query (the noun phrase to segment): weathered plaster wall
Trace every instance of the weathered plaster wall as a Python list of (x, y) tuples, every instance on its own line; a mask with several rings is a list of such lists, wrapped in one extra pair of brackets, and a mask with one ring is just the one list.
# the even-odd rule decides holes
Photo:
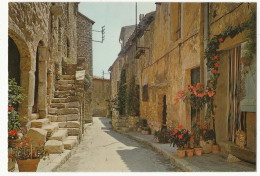
[[(156, 14), (154, 25), (153, 44), (152, 56), (149, 62), (147, 60), (142, 73), (142, 87), (148, 82), (149, 101), (141, 101), (141, 117), (147, 119), (152, 130), (157, 130), (161, 128), (162, 123), (163, 95), (166, 95), (167, 113), (167, 127), (176, 127), (180, 124), (184, 124), (184, 127), (191, 128), (190, 117), (190, 107), (182, 102), (177, 103), (173, 100), (177, 97), (177, 92), (181, 89), (186, 88), (190, 82), (190, 74), (186, 74), (193, 68), (200, 66), (200, 40), (199, 36), (200, 18), (194, 18), (200, 15), (200, 3), (183, 3), (182, 8), (182, 16), (181, 29), (182, 37), (175, 41), (172, 40), (171, 35), (171, 27), (174, 22), (174, 16), (172, 14), (178, 7), (178, 3), (161, 3), (161, 5), (157, 5)], [(189, 22), (193, 20), (193, 24)], [(195, 14), (197, 15), (190, 15)]]

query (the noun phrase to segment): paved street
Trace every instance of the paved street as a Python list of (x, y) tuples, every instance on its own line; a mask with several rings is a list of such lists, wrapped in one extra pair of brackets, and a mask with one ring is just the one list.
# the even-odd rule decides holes
[(70, 159), (57, 170), (59, 172), (80, 172), (84, 171), (95, 172), (101, 171), (108, 172), (110, 171), (115, 172), (159, 172), (168, 172), (181, 171), (180, 169), (172, 165), (169, 160), (167, 160), (161, 155), (154, 151), (146, 145), (137, 142), (113, 131), (109, 123), (109, 119), (105, 118), (97, 117), (93, 117), (93, 125), (88, 128), (85, 135), (84, 139), (79, 145), (76, 150), (76, 153), (72, 155)]

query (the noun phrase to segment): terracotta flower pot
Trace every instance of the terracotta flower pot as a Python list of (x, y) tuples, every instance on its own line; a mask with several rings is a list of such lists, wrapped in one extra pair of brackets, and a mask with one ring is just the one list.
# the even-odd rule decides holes
[(179, 158), (184, 158), (185, 156), (185, 150), (183, 150), (177, 149), (177, 153)]
[(201, 156), (202, 152), (202, 148), (200, 147), (196, 148), (194, 148), (195, 154), (197, 156)]
[(194, 149), (187, 149), (186, 152), (188, 157), (192, 157), (194, 153)]
[(36, 172), (38, 165), (38, 164), (40, 160), (38, 157), (37, 159), (21, 160), (17, 160), (17, 161), (19, 172)]
[(209, 140), (207, 141), (200, 141), (200, 145), (202, 148), (203, 149), (203, 153), (211, 153), (212, 151), (213, 140)]
[(214, 154), (218, 154), (219, 152), (219, 147), (216, 143), (215, 145), (212, 145), (212, 153)]

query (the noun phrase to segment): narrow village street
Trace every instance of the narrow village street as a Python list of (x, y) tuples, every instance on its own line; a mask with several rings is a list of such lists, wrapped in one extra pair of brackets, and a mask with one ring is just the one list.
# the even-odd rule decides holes
[(93, 117), (93, 125), (87, 128), (86, 134), (83, 141), (79, 145), (76, 150), (76, 153), (63, 165), (56, 171), (61, 172), (76, 172), (87, 171), (91, 172), (100, 171), (104, 172), (108, 171), (117, 172), (127, 171), (138, 172), (150, 172), (155, 171), (162, 172), (166, 172), (168, 171), (173, 172), (175, 171), (180, 172), (181, 170), (173, 165), (161, 155), (154, 151), (149, 147), (143, 144), (137, 142), (113, 131), (109, 122), (109, 118), (97, 117)]

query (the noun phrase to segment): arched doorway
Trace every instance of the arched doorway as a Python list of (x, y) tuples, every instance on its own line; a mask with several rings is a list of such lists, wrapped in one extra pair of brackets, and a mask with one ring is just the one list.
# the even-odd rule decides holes
[(18, 85), (20, 85), (20, 54), (18, 48), (13, 39), (9, 36), (8, 37), (8, 78), (14, 78)]
[(35, 74), (35, 82), (34, 97), (34, 104), (32, 109), (32, 113), (34, 113), (38, 112), (38, 93), (39, 77), (39, 53), (38, 49), (39, 51), (39, 46), (37, 47), (36, 56), (36, 65), (35, 69), (36, 67)]

